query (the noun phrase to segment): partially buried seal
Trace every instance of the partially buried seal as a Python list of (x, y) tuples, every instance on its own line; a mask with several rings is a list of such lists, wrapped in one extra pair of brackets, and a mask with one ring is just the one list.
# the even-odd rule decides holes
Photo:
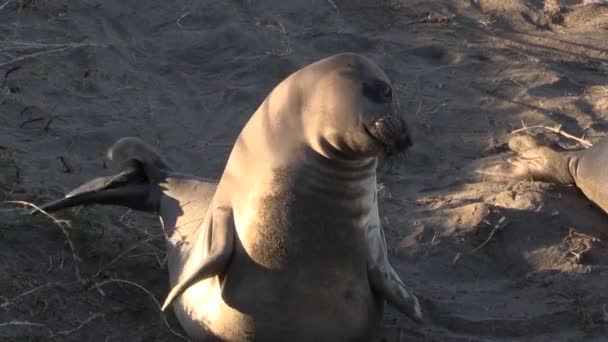
[(520, 135), (509, 139), (508, 146), (516, 154), (504, 161), (483, 166), (478, 171), (479, 173), (494, 176), (506, 177), (516, 179), (529, 179), (567, 185), (574, 185), (579, 188), (584, 195), (608, 214), (608, 177), (606, 171), (608, 167), (608, 139), (603, 139), (588, 149), (573, 151), (565, 150), (556, 145), (551, 143), (543, 136)]
[(377, 157), (386, 153), (402, 151), (412, 144), (388, 77), (374, 62), (358, 54), (345, 53), (323, 59), (296, 72), (277, 85), (246, 124), (236, 141), (219, 182), (177, 173), (148, 145), (136, 138), (123, 138), (112, 146), (108, 157), (120, 165), (120, 173), (85, 183), (61, 199), (42, 206), (45, 210), (56, 210), (72, 206), (98, 203), (122, 206), (158, 214), (168, 241), (168, 264), (171, 288), (163, 308), (171, 305), (185, 331), (195, 340), (270, 341), (364, 341), (372, 336), (381, 318), (385, 300), (416, 321), (423, 319), (417, 297), (407, 289), (389, 262), (383, 229), (379, 217), (376, 190)]

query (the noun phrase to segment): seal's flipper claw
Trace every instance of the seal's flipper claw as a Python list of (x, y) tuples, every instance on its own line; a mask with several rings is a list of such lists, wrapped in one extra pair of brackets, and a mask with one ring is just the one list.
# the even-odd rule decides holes
[(232, 209), (225, 207), (213, 207), (213, 204), (209, 210), (207, 217), (203, 223), (204, 227), (200, 230), (200, 234), (197, 238), (190, 256), (186, 262), (180, 279), (168, 294), (160, 310), (164, 311), (171, 305), (174, 300), (196, 282), (215, 276), (222, 274), (229, 262), (234, 248), (235, 232)]

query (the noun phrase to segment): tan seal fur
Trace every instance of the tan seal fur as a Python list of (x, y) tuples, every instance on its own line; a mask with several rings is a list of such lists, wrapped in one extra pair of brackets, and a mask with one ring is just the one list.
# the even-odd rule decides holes
[[(84, 185), (61, 200), (44, 207), (54, 210), (80, 204), (102, 203), (124, 205), (159, 214), (168, 238), (170, 283), (172, 288), (163, 307), (172, 306), (183, 328), (194, 340), (269, 341), (366, 341), (372, 336), (381, 318), (384, 301), (389, 302), (413, 320), (422, 320), (422, 313), (417, 298), (407, 290), (388, 260), (385, 238), (379, 217), (376, 193), (376, 157), (388, 152), (402, 151), (411, 144), (407, 126), (400, 116), (398, 102), (392, 95), (391, 83), (385, 74), (374, 62), (360, 55), (345, 53), (326, 58), (301, 69), (277, 85), (246, 124), (237, 139), (218, 183), (176, 173), (145, 143), (130, 137), (116, 143), (110, 157), (120, 156), (123, 171), (117, 175), (94, 180), (92, 186)], [(201, 224), (182, 225), (194, 221)]]
[(509, 139), (508, 146), (516, 154), (504, 161), (481, 167), (478, 172), (486, 175), (506, 177), (517, 179), (529, 179), (567, 185), (574, 185), (580, 189), (584, 195), (606, 212), (608, 212), (608, 177), (605, 172), (608, 168), (608, 139), (604, 139), (587, 149), (575, 151), (566, 151), (551, 143), (543, 136), (520, 135)]

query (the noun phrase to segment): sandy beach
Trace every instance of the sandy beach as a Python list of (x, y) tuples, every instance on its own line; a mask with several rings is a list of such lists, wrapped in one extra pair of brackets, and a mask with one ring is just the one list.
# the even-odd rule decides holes
[[(0, 200), (39, 203), (60, 197), (80, 183), (107, 172), (103, 153), (117, 138), (135, 134), (158, 148), (179, 171), (218, 179), (238, 133), (272, 88), (294, 71), (321, 58), (344, 51), (361, 53), (377, 62), (391, 78), (415, 142), (405, 158), (387, 159), (378, 170), (381, 212), (390, 250), (390, 260), (408, 287), (419, 295), (430, 323), (419, 327), (389, 306), (376, 341), (606, 341), (608, 337), (608, 216), (589, 202), (577, 189), (539, 182), (488, 179), (471, 172), (484, 159), (502, 157), (511, 132), (525, 125), (561, 126), (568, 133), (595, 142), (608, 135), (608, 4), (578, 1), (454, 0), (421, 1), (371, 0), (166, 1), (150, 0), (64, 1), (16, 0), (0, 2)], [(164, 321), (155, 300), (162, 301), (169, 290), (162, 232), (156, 217), (122, 209), (96, 206), (62, 211), (56, 218), (70, 221), (69, 227), (42, 215), (28, 218), (9, 210), (20, 205), (5, 202), (0, 213), (0, 340), (9, 341), (180, 341), (183, 332), (172, 313)], [(562, 136), (552, 136), (565, 146), (577, 143)]]

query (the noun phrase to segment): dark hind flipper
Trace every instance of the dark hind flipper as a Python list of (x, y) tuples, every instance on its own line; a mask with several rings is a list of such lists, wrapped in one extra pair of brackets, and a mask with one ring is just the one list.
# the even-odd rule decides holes
[(165, 176), (170, 169), (168, 165), (157, 151), (139, 138), (131, 137), (118, 139), (107, 152), (107, 158), (115, 165), (119, 167), (120, 171), (113, 175), (96, 178), (83, 184), (70, 192), (63, 198), (46, 203), (38, 207), (47, 211), (53, 211), (81, 205), (101, 204), (108, 205), (118, 205), (141, 211), (153, 212), (158, 209), (161, 190), (158, 184), (163, 181)]
[[(153, 192), (159, 186), (154, 186), (148, 182), (141, 168), (135, 166), (131, 166), (111, 176), (96, 178), (83, 184), (71, 191), (63, 198), (51, 201), (43, 204), (39, 206), (40, 209), (51, 212), (76, 206), (97, 204), (108, 205), (115, 205), (124, 206), (134, 210), (152, 212), (156, 210), (158, 204), (154, 199)], [(37, 209), (30, 212), (33, 213), (37, 212)]]

